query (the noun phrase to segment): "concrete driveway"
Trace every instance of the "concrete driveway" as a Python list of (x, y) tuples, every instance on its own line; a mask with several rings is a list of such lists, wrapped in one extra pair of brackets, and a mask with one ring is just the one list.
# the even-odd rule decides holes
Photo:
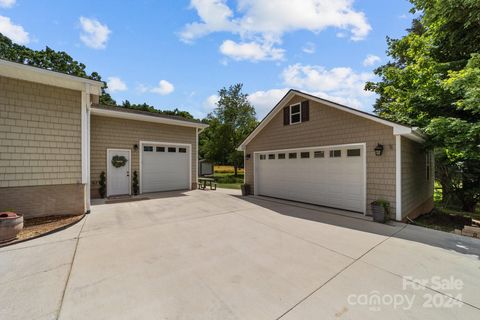
[(165, 193), (152, 200), (94, 206), (91, 214), (76, 226), (52, 235), (0, 249), (0, 319), (283, 319), (480, 319), (480, 241), (402, 224), (381, 225), (344, 213), (322, 208), (257, 197), (241, 198), (219, 190)]

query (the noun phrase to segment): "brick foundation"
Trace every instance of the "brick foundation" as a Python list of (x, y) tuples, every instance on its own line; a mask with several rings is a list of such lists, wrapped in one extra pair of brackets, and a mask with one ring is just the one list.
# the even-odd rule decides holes
[(23, 214), (25, 218), (38, 217), (54, 215), (79, 215), (84, 213), (84, 184), (67, 184), (65, 185), (53, 185), (37, 186), (0, 188), (0, 211), (11, 210)]

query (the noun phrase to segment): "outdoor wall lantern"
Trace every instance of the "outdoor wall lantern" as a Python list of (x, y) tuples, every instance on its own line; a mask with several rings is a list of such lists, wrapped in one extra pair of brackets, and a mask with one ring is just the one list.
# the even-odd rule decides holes
[(251, 157), (251, 155), (250, 154), (246, 154), (246, 157), (245, 157), (248, 161)]
[(135, 150), (133, 151), (138, 151), (138, 144), (134, 144), (133, 149)]
[(377, 156), (381, 156), (383, 153), (384, 147), (383, 145), (378, 143), (376, 147), (374, 148), (375, 152), (376, 157)]

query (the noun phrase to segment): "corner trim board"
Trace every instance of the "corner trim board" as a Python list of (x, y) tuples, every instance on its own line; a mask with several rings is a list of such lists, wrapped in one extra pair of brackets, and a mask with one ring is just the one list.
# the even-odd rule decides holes
[(396, 147), (395, 151), (396, 163), (396, 189), (395, 187), (396, 193), (396, 220), (401, 222), (402, 218), (402, 181), (401, 158), (401, 137), (400, 135), (396, 135)]

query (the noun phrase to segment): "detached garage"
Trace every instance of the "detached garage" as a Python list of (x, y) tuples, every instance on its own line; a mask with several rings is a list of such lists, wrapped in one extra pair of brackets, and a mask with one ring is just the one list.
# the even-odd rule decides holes
[[(196, 121), (192, 121), (177, 117), (141, 111), (98, 105), (92, 105), (91, 112), (91, 188), (92, 197), (99, 197), (100, 177), (102, 172), (106, 172), (107, 188), (107, 196), (116, 196), (133, 194), (133, 175), (137, 176), (139, 193), (146, 193), (196, 188), (197, 174), (197, 165), (198, 135), (207, 125)], [(126, 160), (125, 165), (119, 166), (114, 166), (114, 159)]]
[(431, 210), (433, 206), (433, 160), (430, 152), (423, 147), (424, 138), (416, 129), (382, 119), (373, 115), (291, 89), (238, 148), (244, 151), (245, 159), (245, 183), (250, 185), (253, 194), (296, 201), (357, 212), (365, 215), (370, 214), (370, 202), (381, 199), (386, 200), (390, 203), (393, 219), (402, 220), (407, 216), (414, 216)]

